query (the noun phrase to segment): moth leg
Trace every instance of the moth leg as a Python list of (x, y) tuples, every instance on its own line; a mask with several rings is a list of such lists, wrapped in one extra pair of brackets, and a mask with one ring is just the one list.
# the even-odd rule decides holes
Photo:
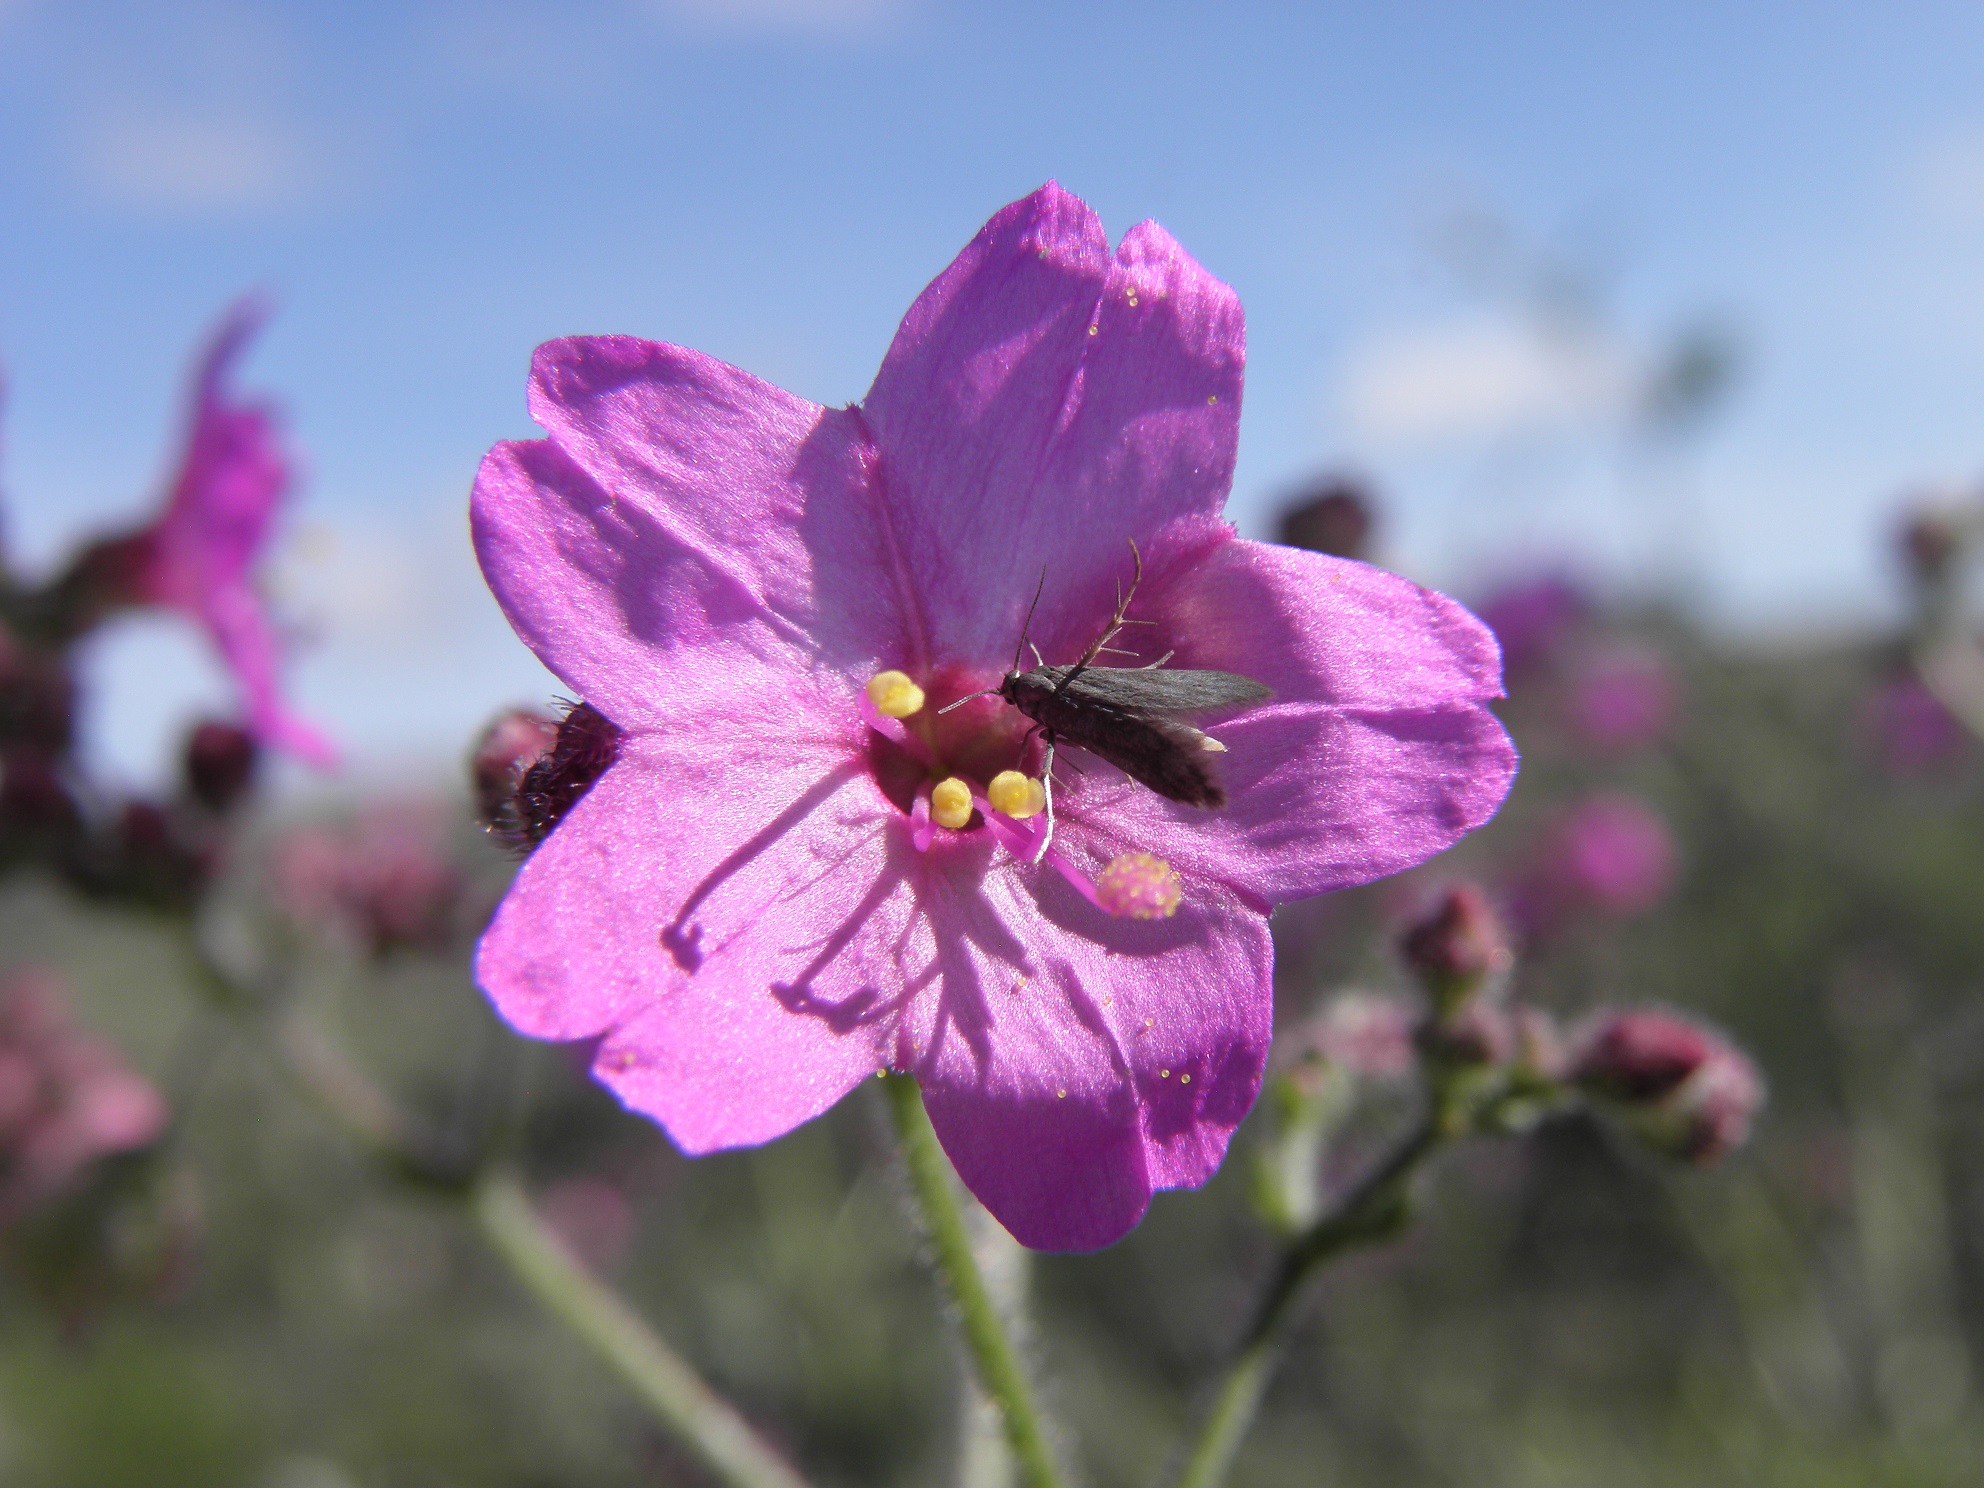
[(1132, 538), (1130, 542), (1134, 564), (1133, 578), (1127, 594), (1122, 594), (1119, 587), (1119, 600), (1111, 620), (1100, 637), (1088, 648), (1057, 685), (1054, 695), (1058, 696), (1064, 693), (1078, 675), (1088, 667), (1126, 625), (1134, 623), (1127, 618), (1127, 611), (1134, 599), (1143, 578), (1143, 565), (1140, 551)]
[(1165, 653), (1162, 657), (1140, 668), (1145, 670), (1161, 668), (1176, 654), (1175, 649)]
[(1045, 749), (1042, 778), (1044, 800), (1043, 811), (1045, 822), (1045, 829), (1031, 860), (1037, 865), (1043, 861), (1053, 836), (1055, 819), (1053, 793), (1053, 769), (1055, 750), (1055, 735), (1050, 731), (1044, 731)]

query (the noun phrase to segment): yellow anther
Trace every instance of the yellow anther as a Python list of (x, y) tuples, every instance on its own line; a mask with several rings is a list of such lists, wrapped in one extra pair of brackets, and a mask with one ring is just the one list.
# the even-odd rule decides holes
[(906, 674), (897, 670), (886, 670), (875, 675), (867, 684), (867, 694), (877, 711), (890, 718), (906, 718), (921, 710), (925, 701), (924, 691)]
[(1045, 792), (1042, 782), (1014, 770), (1006, 770), (995, 775), (987, 787), (986, 795), (992, 806), (1006, 816), (1022, 819), (1037, 815), (1045, 806)]
[(970, 820), (973, 810), (970, 788), (964, 781), (956, 777), (948, 777), (934, 787), (931, 794), (931, 815), (940, 826), (951, 829), (962, 828)]
[(1122, 855), (1110, 861), (1096, 879), (1097, 899), (1111, 915), (1139, 919), (1169, 918), (1176, 911), (1182, 899), (1182, 885), (1177, 875), (1165, 861), (1150, 854), (1138, 852)]

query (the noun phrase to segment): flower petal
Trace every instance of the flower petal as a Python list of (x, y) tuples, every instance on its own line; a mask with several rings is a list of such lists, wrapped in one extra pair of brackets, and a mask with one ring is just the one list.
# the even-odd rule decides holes
[(765, 631), (752, 645), (781, 641), (792, 664), (821, 663), (850, 673), (906, 663), (897, 583), (877, 527), (871, 451), (859, 419), (845, 411), (828, 411), (698, 352), (628, 337), (579, 337), (539, 346), (533, 361), (531, 412), (592, 487), (561, 475), (555, 490), (593, 530), (567, 557), (598, 574), (617, 562), (628, 576), (613, 610), (643, 623), (629, 632), (646, 645), (669, 641), (674, 631), (642, 589), (650, 564), (677, 565), (693, 554), (704, 611), (731, 624), (749, 621)]
[(696, 1153), (769, 1140), (821, 1112), (886, 1059), (886, 1021), (900, 976), (895, 949), (907, 933), (912, 903), (902, 876), (907, 834), (883, 829), (897, 815), (854, 761), (801, 743), (767, 738), (748, 747), (749, 772), (679, 736), (631, 736), (622, 756), (524, 866), (479, 947), (476, 977), (504, 1017), (527, 1036), (570, 1040), (604, 1035), (594, 1071), (625, 1103), (659, 1121), (683, 1150)]
[(1485, 703), (1501, 695), (1499, 655), (1491, 634), (1461, 605), (1401, 578), (1355, 561), (1235, 539), (1173, 574), (1138, 612), (1162, 619), (1156, 634), (1177, 650), (1174, 666), (1220, 668), (1250, 676), (1276, 689), (1273, 703), (1205, 726), (1227, 749), (1217, 763), (1229, 804), (1213, 813), (1170, 803), (1103, 766), (1091, 765), (1068, 813), (1114, 852), (1144, 847), (1169, 859), (1178, 871), (1216, 877), (1271, 904), (1368, 881), (1425, 861), (1492, 816), (1508, 792), (1518, 763), (1513, 744)]
[(963, 878), (948, 895), (934, 873), (924, 880), (925, 909), (944, 930), (937, 950), (943, 990), (916, 1005), (914, 1068), (944, 1148), (971, 1192), (1024, 1244), (1038, 1249), (1089, 1250), (1112, 1244), (1138, 1222), (1157, 1189), (1195, 1186), (1210, 1177), (1258, 1091), (1270, 1034), (1272, 952), (1264, 918), (1213, 883), (1191, 884), (1183, 907), (1168, 921), (1111, 920), (1055, 875), (1007, 864), (986, 874), (977, 888)]
[(997, 215), (919, 298), (906, 317), (861, 408), (880, 450), (888, 513), (912, 593), (923, 596), (927, 661), (988, 669), (1008, 660), (1044, 567), (1047, 576), (1031, 637), (1052, 657), (1091, 641), (1130, 571), (1129, 539), (1137, 538), (1154, 569), (1226, 532), (1219, 518), (1234, 470), (1244, 349), (1243, 317), (1236, 297), (1152, 222), (1134, 227), (1112, 259), (1100, 221), (1083, 203), (1052, 183)]
[(275, 513), (291, 481), (290, 465), (280, 446), (274, 416), (267, 407), (237, 400), (227, 386), (234, 364), (267, 317), (267, 306), (251, 297), (231, 306), (204, 351), (196, 374), (186, 450), (155, 533), (159, 570), (153, 577), (163, 599), (191, 607), (206, 590), (241, 579), (263, 551)]
[(289, 711), (284, 704), (278, 681), (280, 658), (276, 635), (260, 597), (243, 579), (203, 593), (196, 612), (245, 697), (250, 731), (260, 742), (285, 749), (318, 769), (331, 769), (339, 762), (339, 751), (327, 736)]

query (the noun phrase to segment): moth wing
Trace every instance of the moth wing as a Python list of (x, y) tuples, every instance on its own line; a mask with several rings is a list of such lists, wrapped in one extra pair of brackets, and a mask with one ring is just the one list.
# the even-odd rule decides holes
[[(1253, 679), (1224, 671), (1195, 669), (1090, 667), (1081, 671), (1067, 686), (1067, 694), (1079, 702), (1089, 702), (1146, 715), (1207, 712), (1261, 703), (1273, 696), (1272, 690)], [(1058, 686), (1069, 668), (1044, 668)]]

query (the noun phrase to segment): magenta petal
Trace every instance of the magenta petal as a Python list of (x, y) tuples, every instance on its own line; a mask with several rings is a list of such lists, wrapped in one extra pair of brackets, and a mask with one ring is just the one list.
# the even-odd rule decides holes
[(1223, 810), (1203, 812), (1169, 803), (1093, 765), (1079, 805), (1084, 826), (1120, 850), (1142, 847), (1166, 857), (1179, 871), (1219, 878), (1271, 904), (1368, 881), (1427, 860), (1494, 815), (1512, 783), (1518, 758), (1505, 730), (1485, 704), (1500, 695), (1498, 655), (1492, 636), (1461, 605), (1391, 574), (1357, 562), (1234, 539), (1151, 597), (1181, 666), (1215, 666), (1257, 678), (1277, 691), (1273, 703), (1205, 726), (1228, 749), (1216, 766), (1230, 798)]
[[(550, 483), (544, 499), (565, 501), (573, 510), (561, 520), (561, 556), (587, 569), (594, 585), (611, 564), (619, 574), (613, 614), (602, 621), (642, 644), (666, 644), (675, 638), (669, 613), (647, 591), (655, 564), (674, 571), (692, 563), (698, 608), (707, 624), (758, 627), (748, 644), (763, 652), (778, 645), (795, 664), (817, 661), (849, 671), (907, 663), (899, 584), (880, 530), (872, 481), (872, 453), (858, 417), (821, 408), (700, 353), (629, 337), (578, 337), (541, 345), (533, 361), (531, 411), (589, 486), (539, 460), (529, 473)], [(476, 499), (478, 530), (504, 493)], [(485, 474), (500, 484), (505, 478), (486, 463)]]
[(1009, 658), (1028, 602), (1045, 569), (1048, 576), (1032, 635), (1050, 656), (1085, 645), (1130, 569), (1129, 538), (1137, 538), (1155, 570), (1226, 531), (1220, 517), (1235, 461), (1245, 330), (1237, 298), (1152, 222), (1133, 228), (1112, 259), (1101, 223), (1085, 204), (1052, 184), (999, 212), (909, 310), (862, 408), (881, 455), (888, 511), (911, 592), (922, 597), (931, 661), (985, 667)]
[(912, 909), (900, 859), (911, 855), (904, 834), (881, 830), (893, 811), (848, 759), (764, 740), (748, 747), (749, 779), (741, 783), (735, 763), (678, 740), (635, 736), (621, 757), (526, 864), (479, 947), (476, 977), (504, 1017), (526, 1035), (567, 1040), (604, 1036), (594, 1070), (628, 1105), (657, 1119), (684, 1150), (694, 1153), (770, 1140), (820, 1112), (887, 1060), (883, 1024), (899, 993), (901, 974), (893, 952), (905, 934)]
[(948, 928), (939, 945), (941, 992), (917, 1005), (917, 1073), (937, 1134), (967, 1187), (1023, 1244), (1039, 1249), (1090, 1250), (1111, 1244), (1139, 1221), (1154, 1190), (1199, 1185), (1215, 1171), (1231, 1136), (1257, 1095), (1270, 1034), (1272, 952), (1264, 918), (1212, 883), (1188, 883), (1185, 904), (1172, 919), (1146, 922), (1109, 919), (1054, 875), (1003, 867), (988, 874), (980, 891), (945, 894), (933, 880), (925, 883), (925, 909)]
[(325, 735), (293, 714), (284, 706), (278, 681), (280, 660), (277, 638), (258, 595), (242, 580), (203, 595), (198, 614), (246, 698), (251, 733), (266, 743), (283, 748), (313, 766), (326, 770), (338, 764), (339, 750)]
[(167, 601), (189, 606), (205, 591), (243, 577), (264, 549), (272, 521), (292, 478), (288, 461), (282, 452), (273, 414), (264, 406), (238, 401), (227, 385), (235, 362), (266, 319), (266, 306), (247, 298), (231, 308), (203, 354), (196, 376), (187, 446), (164, 512), (153, 532), (159, 572), (153, 576)]

